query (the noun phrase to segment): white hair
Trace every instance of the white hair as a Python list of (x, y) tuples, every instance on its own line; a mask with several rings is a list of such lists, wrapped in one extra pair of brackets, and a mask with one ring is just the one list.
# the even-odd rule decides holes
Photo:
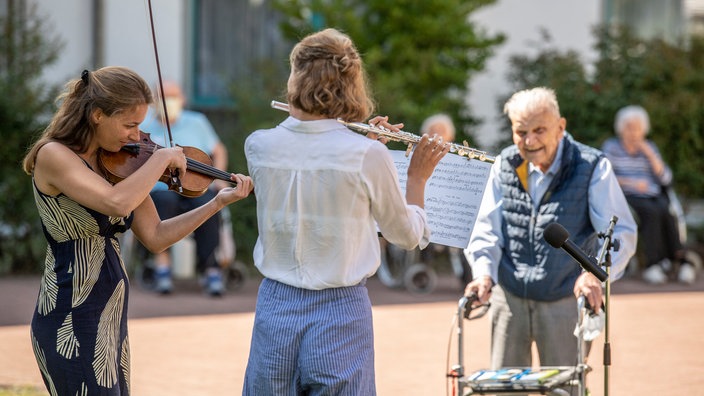
[(647, 111), (643, 107), (636, 105), (630, 105), (619, 109), (615, 116), (614, 127), (615, 133), (620, 136), (622, 133), (626, 123), (630, 120), (637, 119), (641, 121), (643, 125), (646, 134), (648, 134), (650, 129), (650, 120)]
[(560, 117), (559, 105), (554, 90), (544, 87), (535, 87), (537, 88), (528, 89), (516, 92), (511, 97), (504, 105), (504, 113), (508, 115), (509, 119), (513, 120), (517, 117), (526, 114), (532, 114), (544, 111), (548, 111), (554, 114), (555, 116)]
[(437, 124), (445, 124), (453, 138), (454, 139), (456, 132), (455, 126), (450, 116), (446, 114), (440, 113), (431, 116), (425, 119), (422, 124), (421, 129), (421, 133), (425, 134), (429, 133), (431, 126)]

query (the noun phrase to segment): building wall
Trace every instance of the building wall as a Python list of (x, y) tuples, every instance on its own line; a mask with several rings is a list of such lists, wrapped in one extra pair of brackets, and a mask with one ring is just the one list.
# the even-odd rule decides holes
[[(147, 9), (144, 0), (105, 0), (105, 64), (131, 67), (151, 84), (157, 80), (156, 64)], [(152, 0), (152, 7), (161, 72), (164, 79), (173, 80), (183, 84), (185, 79), (187, 34), (186, 29), (186, 0)]]
[(583, 60), (592, 60), (596, 55), (592, 48), (594, 41), (591, 29), (600, 22), (601, 14), (600, 1), (566, 0), (500, 0), (493, 5), (482, 8), (472, 15), (472, 20), (490, 32), (503, 32), (508, 38), (487, 63), (485, 71), (475, 77), (470, 84), (470, 94), (468, 101), (475, 116), (483, 120), (482, 125), (470, 133), (477, 138), (476, 144), (482, 147), (490, 147), (498, 138), (500, 133), (511, 133), (500, 129), (503, 117), (500, 100), (510, 94), (510, 86), (506, 76), (509, 69), (509, 59), (512, 54), (535, 54), (542, 40), (540, 28), (545, 29), (550, 35), (554, 46), (563, 50), (571, 49), (581, 54)]
[[(103, 6), (103, 48), (104, 54), (103, 65), (118, 65), (132, 68), (150, 83), (157, 80), (156, 62), (152, 44), (151, 33), (146, 0), (72, 0), (50, 1), (34, 0), (38, 7), (39, 14), (48, 18), (50, 22), (49, 31), (59, 35), (64, 43), (64, 48), (57, 62), (45, 70), (44, 77), (49, 82), (62, 83), (72, 78), (77, 78), (83, 69), (95, 69), (93, 62), (93, 41), (96, 36), (93, 25), (93, 7), (100, 1)], [(186, 14), (187, 0), (153, 0), (152, 5), (162, 77), (184, 83), (186, 65)]]
[[(499, 0), (496, 4), (482, 8), (473, 15), (473, 21), (491, 32), (504, 32), (508, 39), (488, 62), (486, 70), (471, 81), (469, 103), (475, 115), (484, 121), (476, 131), (470, 131), (479, 141), (471, 143), (484, 147), (490, 146), (495, 140), (501, 124), (500, 99), (510, 93), (506, 76), (509, 56), (513, 54), (530, 54), (536, 52), (536, 45), (541, 39), (539, 28), (547, 30), (558, 48), (576, 50), (587, 59), (593, 57), (591, 28), (600, 20), (600, 2), (577, 0)], [(156, 81), (157, 75), (146, 2), (135, 0), (76, 0), (44, 1), (34, 0), (38, 4), (40, 14), (48, 15), (52, 23), (51, 29), (62, 37), (66, 47), (56, 64), (47, 69), (44, 77), (51, 82), (62, 82), (78, 76), (84, 68), (94, 68), (92, 49), (95, 34), (92, 21), (94, 6), (102, 1), (103, 13), (104, 64), (126, 66), (134, 69), (150, 83)], [(188, 66), (187, 57), (189, 41), (188, 0), (152, 0), (153, 12), (163, 78), (175, 80), (186, 86)]]
[(49, 22), (45, 29), (50, 33), (59, 35), (64, 47), (56, 63), (48, 67), (44, 72), (44, 78), (48, 81), (54, 83), (62, 83), (71, 78), (78, 78), (83, 69), (90, 67), (92, 55), (92, 7), (86, 7), (87, 1), (82, 0), (43, 1), (34, 0), (38, 7), (38, 14), (42, 17), (47, 18)]

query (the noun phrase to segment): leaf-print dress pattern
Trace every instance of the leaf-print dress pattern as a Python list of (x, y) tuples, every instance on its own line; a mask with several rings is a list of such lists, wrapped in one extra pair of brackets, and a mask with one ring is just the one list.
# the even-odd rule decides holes
[(31, 326), (32, 345), (44, 382), (51, 395), (129, 395), (129, 348), (127, 329), (128, 280), (120, 254), (117, 235), (127, 230), (132, 223), (132, 216), (125, 218), (109, 217), (82, 206), (65, 195), (47, 196), (35, 187), (34, 194), (48, 246), (37, 303)]

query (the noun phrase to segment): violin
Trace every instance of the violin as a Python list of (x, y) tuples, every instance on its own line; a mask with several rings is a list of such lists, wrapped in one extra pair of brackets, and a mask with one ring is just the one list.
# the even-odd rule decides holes
[[(204, 152), (198, 148), (187, 146), (181, 146), (187, 160), (187, 174), (174, 178), (169, 169), (165, 170), (159, 181), (164, 182), (169, 189), (187, 197), (198, 197), (205, 193), (214, 179), (224, 180), (236, 185), (230, 178), (230, 173), (223, 171), (212, 166), (212, 159)], [(125, 145), (119, 152), (110, 152), (102, 149), (98, 159), (100, 165), (105, 172), (107, 179), (112, 183), (118, 183), (133, 173), (147, 161), (155, 151), (163, 147), (152, 141), (149, 133), (140, 131), (140, 141)]]

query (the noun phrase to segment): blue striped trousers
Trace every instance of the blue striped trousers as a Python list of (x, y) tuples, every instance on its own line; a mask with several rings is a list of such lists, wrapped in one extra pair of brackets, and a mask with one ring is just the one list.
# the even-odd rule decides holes
[(301, 289), (265, 278), (259, 288), (249, 358), (244, 381), (243, 395), (253, 396), (272, 395), (278, 396), (291, 395), (375, 395), (374, 352), (373, 329), (371, 306), (365, 281), (356, 286), (315, 290)]

